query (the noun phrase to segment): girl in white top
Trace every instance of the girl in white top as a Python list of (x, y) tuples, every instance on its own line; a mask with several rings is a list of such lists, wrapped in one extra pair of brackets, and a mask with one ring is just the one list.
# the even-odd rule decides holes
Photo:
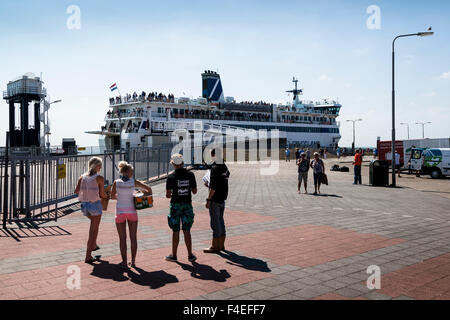
[(127, 258), (127, 250), (126, 227), (128, 221), (128, 225), (130, 234), (132, 257), (132, 266), (135, 266), (137, 251), (137, 239), (138, 217), (134, 202), (134, 193), (136, 188), (143, 189), (147, 194), (152, 194), (152, 189), (141, 182), (133, 179), (134, 169), (131, 165), (126, 162), (120, 162), (119, 167), (121, 178), (115, 181), (113, 185), (111, 195), (112, 199), (117, 199), (116, 212), (116, 224), (120, 240), (120, 248), (122, 259), (120, 266), (126, 268), (128, 267)]
[(81, 209), (84, 215), (89, 218), (91, 222), (90, 227), (85, 260), (86, 263), (91, 263), (96, 260), (92, 256), (92, 252), (100, 249), (97, 244), (97, 240), (102, 213), (102, 209), (101, 198), (107, 198), (104, 188), (104, 178), (97, 174), (102, 170), (102, 159), (95, 157), (89, 160), (89, 172), (79, 178), (75, 192), (79, 196), (79, 200), (81, 203)]

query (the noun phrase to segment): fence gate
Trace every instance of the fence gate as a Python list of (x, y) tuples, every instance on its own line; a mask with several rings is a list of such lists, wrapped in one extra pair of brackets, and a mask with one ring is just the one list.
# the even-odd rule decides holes
[(12, 223), (43, 222), (56, 221), (64, 214), (60, 208), (77, 203), (77, 196), (74, 192), (79, 177), (87, 172), (89, 160), (94, 156), (100, 157), (103, 161), (103, 166), (101, 174), (105, 179), (105, 185), (111, 184), (119, 175), (117, 165), (119, 161), (124, 160), (131, 162), (134, 166), (136, 178), (145, 181), (167, 175), (170, 169), (169, 164), (171, 152), (170, 146), (159, 148), (133, 149), (126, 152), (113, 152), (96, 155), (40, 156), (20, 155), (10, 155), (8, 161), (0, 159), (0, 210), (3, 228)]

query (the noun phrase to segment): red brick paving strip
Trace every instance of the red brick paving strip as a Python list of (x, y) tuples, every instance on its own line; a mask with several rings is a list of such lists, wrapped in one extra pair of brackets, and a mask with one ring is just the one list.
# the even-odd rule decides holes
[(450, 300), (450, 254), (445, 254), (401, 269), (381, 276), (381, 289), (377, 292), (393, 297), (404, 296), (420, 300), (428, 300), (433, 299), (446, 300)]
[(227, 245), (234, 250), (242, 251), (246, 254), (250, 254), (255, 257), (262, 257), (270, 259), (271, 262), (280, 265), (293, 265), (301, 267), (309, 267), (352, 256), (377, 249), (392, 246), (403, 242), (406, 240), (398, 239), (391, 239), (372, 234), (364, 234), (349, 230), (342, 230), (327, 226), (304, 225), (246, 235), (232, 237), (227, 240)]
[[(180, 245), (179, 261), (184, 264), (185, 269), (180, 265), (164, 261), (164, 256), (170, 252), (170, 248), (161, 248), (138, 253), (138, 267), (144, 271), (144, 276), (140, 276), (138, 271), (134, 271), (134, 274), (120, 273), (115, 266), (95, 267), (80, 262), (75, 264), (81, 268), (81, 290), (66, 290), (67, 268), (70, 264), (56, 266), (43, 269), (20, 272), (13, 274), (0, 275), (0, 300), (5, 299), (77, 299), (85, 300), (98, 299), (162, 299), (167, 300), (174, 299), (181, 300), (188, 299), (258, 280), (271, 277), (270, 273), (249, 270), (229, 263), (218, 255), (208, 255), (200, 254), (196, 270), (207, 279), (200, 279), (191, 275), (192, 269), (189, 265), (185, 248)], [(120, 262), (120, 256), (102, 258), (112, 264)], [(221, 279), (220, 283), (213, 279)]]

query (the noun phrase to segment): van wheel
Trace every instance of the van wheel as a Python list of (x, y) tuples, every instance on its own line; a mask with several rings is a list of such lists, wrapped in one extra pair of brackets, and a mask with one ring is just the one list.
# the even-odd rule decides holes
[(433, 169), (430, 174), (431, 178), (436, 179), (440, 178), (441, 176), (441, 171), (438, 169)]

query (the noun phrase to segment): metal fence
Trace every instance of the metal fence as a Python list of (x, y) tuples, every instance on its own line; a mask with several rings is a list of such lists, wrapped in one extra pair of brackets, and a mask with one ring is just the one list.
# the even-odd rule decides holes
[(17, 155), (12, 154), (8, 160), (0, 160), (0, 211), (3, 215), (3, 228), (12, 223), (40, 221), (57, 221), (61, 214), (59, 209), (63, 206), (75, 203), (77, 197), (74, 193), (78, 178), (88, 170), (88, 162), (94, 156), (102, 158), (103, 162), (102, 174), (107, 185), (119, 177), (118, 163), (123, 160), (130, 162), (135, 168), (135, 178), (144, 181), (153, 180), (167, 175), (170, 170), (169, 162), (172, 150), (170, 146), (156, 148), (134, 149), (123, 152), (107, 152), (103, 154), (95, 155), (49, 156)]

